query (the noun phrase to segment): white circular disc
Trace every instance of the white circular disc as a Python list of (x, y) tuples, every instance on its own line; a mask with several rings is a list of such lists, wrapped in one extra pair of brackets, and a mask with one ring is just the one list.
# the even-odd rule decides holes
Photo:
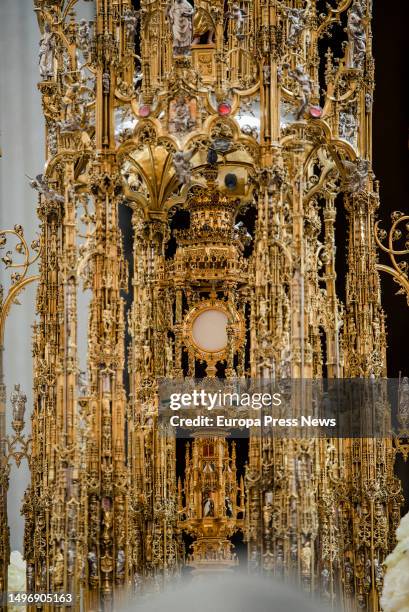
[(217, 309), (210, 309), (202, 312), (194, 320), (192, 328), (192, 336), (195, 343), (201, 350), (208, 352), (218, 352), (226, 348), (227, 344), (227, 330), (228, 318), (226, 313)]

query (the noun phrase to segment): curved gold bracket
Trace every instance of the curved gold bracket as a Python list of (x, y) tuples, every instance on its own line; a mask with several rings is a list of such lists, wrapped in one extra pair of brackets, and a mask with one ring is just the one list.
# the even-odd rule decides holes
[(32, 275), (34, 276), (26, 277), (11, 288), (0, 310), (0, 346), (3, 346), (4, 339), (5, 323), (8, 314), (12, 305), (19, 294), (22, 291), (30, 284), (39, 280), (40, 275)]
[(0, 230), (0, 247), (5, 247), (8, 235), (14, 235), (19, 241), (15, 248), (18, 254), (23, 255), (24, 259), (23, 263), (14, 263), (12, 257), (12, 251), (8, 251), (2, 259), (7, 269), (16, 269), (21, 270), (17, 273), (13, 273), (11, 278), (12, 284), (4, 300), (0, 300), (0, 346), (3, 346), (5, 326), (5, 322), (11, 307), (19, 294), (26, 286), (39, 279), (39, 275), (27, 276), (28, 270), (40, 257), (42, 250), (39, 241), (33, 241), (31, 247), (35, 254), (31, 256), (30, 249), (24, 237), (24, 232), (22, 226), (15, 224), (14, 229), (4, 230)]
[[(375, 230), (374, 235), (377, 246), (389, 256), (392, 266), (381, 264), (376, 264), (379, 271), (385, 272), (392, 276), (401, 287), (398, 293), (405, 293), (409, 304), (409, 279), (407, 271), (409, 267), (408, 262), (398, 262), (396, 258), (409, 254), (409, 248), (399, 249), (395, 248), (395, 243), (402, 238), (402, 232), (398, 226), (406, 220), (406, 230), (409, 232), (409, 216), (397, 211), (392, 214), (392, 225), (388, 233), (380, 228), (380, 220), (375, 225)], [(405, 247), (409, 246), (409, 234), (406, 237)], [(387, 246), (382, 243), (382, 239), (387, 241)]]
[(408, 304), (409, 306), (409, 280), (404, 274), (400, 273), (395, 269), (389, 266), (384, 265), (380, 264), (376, 264), (376, 269), (381, 272), (385, 272), (392, 276), (397, 283), (401, 285), (402, 288), (398, 293), (402, 293), (402, 290), (406, 293)]

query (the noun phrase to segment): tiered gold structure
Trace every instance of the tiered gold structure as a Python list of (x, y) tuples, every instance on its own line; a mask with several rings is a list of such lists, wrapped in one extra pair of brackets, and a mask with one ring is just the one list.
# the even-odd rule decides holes
[[(329, 5), (318, 0), (196, 0), (194, 8), (187, 0), (142, 0), (137, 8), (128, 0), (95, 0), (92, 23), (79, 17), (84, 0), (34, 0), (41, 33), (39, 84), (47, 132), (46, 169), (31, 184), (37, 189), (42, 249), (34, 342), (34, 407), (32, 417), (31, 485), (25, 499), (27, 590), (73, 592), (76, 610), (119, 610), (124, 591), (149, 591), (173, 579), (185, 562), (198, 569), (234, 566), (229, 536), (241, 529), (247, 541), (250, 569), (294, 580), (347, 610), (379, 610), (383, 559), (392, 546), (401, 504), (400, 487), (394, 475), (394, 450), (389, 440), (279, 440), (251, 437), (244, 487), (237, 479), (233, 445), (220, 433), (196, 437), (187, 451), (184, 476), (177, 487), (175, 438), (158, 423), (157, 378), (252, 376), (256, 378), (382, 377), (386, 374), (384, 321), (377, 268), (390, 272), (406, 291), (409, 286), (403, 266), (377, 266), (374, 227), (380, 197), (371, 167), (371, 135), (374, 70), (371, 43), (371, 0), (335, 0)], [(195, 339), (194, 322), (208, 310), (224, 318), (227, 341), (218, 349), (208, 349)], [(336, 245), (347, 260), (346, 299), (342, 304), (336, 290), (335, 230), (337, 218), (346, 218), (349, 245)], [(90, 290), (86, 378), (79, 371), (78, 346), (79, 292)], [(133, 255), (128, 261), (123, 254), (123, 232), (133, 236)], [(191, 556), (186, 557), (181, 535), (184, 530), (195, 538)], [(132, 227), (119, 226), (120, 208), (131, 209)], [(2, 529), (4, 585), (8, 534)], [(254, 231), (242, 224), (254, 214)], [(124, 297), (131, 292), (131, 307), (126, 313)], [(395, 258), (393, 242), (384, 248)]]
[(186, 463), (184, 487), (179, 479), (178, 488), (179, 524), (181, 529), (195, 538), (192, 548), (192, 553), (187, 560), (187, 564), (193, 568), (196, 573), (229, 571), (239, 562), (229, 539), (236, 532), (243, 529), (244, 497), (244, 482), (242, 477), (238, 485), (236, 471), (236, 449), (233, 441), (231, 452), (223, 431), (198, 434), (191, 446), (187, 443), (186, 452)]

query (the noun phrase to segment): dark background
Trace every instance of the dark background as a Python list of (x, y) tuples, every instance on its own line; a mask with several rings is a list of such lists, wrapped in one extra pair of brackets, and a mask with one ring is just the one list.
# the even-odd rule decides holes
[[(373, 139), (373, 165), (375, 173), (380, 182), (380, 190), (381, 200), (378, 218), (383, 220), (383, 226), (386, 230), (390, 225), (390, 213), (397, 209), (408, 214), (409, 191), (408, 168), (408, 112), (409, 104), (408, 69), (409, 48), (408, 41), (408, 1), (394, 2), (384, 0), (374, 0), (373, 35), (373, 48), (376, 68), (374, 104)], [(398, 377), (399, 373), (409, 375), (408, 347), (409, 343), (409, 310), (404, 296), (395, 296), (398, 287), (388, 275), (382, 273), (382, 299), (387, 318), (388, 344), (388, 377)]]

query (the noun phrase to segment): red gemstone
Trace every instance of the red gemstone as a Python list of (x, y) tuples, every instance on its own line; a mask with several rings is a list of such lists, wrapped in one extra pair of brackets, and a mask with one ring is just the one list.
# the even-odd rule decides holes
[(151, 109), (149, 105), (142, 105), (139, 109), (139, 116), (143, 117), (147, 117), (150, 115)]
[(323, 109), (319, 106), (311, 106), (309, 110), (311, 116), (315, 118), (318, 118), (322, 116)]
[(226, 116), (230, 114), (231, 110), (231, 105), (227, 102), (223, 102), (218, 105), (218, 111), (219, 115), (224, 116)]

